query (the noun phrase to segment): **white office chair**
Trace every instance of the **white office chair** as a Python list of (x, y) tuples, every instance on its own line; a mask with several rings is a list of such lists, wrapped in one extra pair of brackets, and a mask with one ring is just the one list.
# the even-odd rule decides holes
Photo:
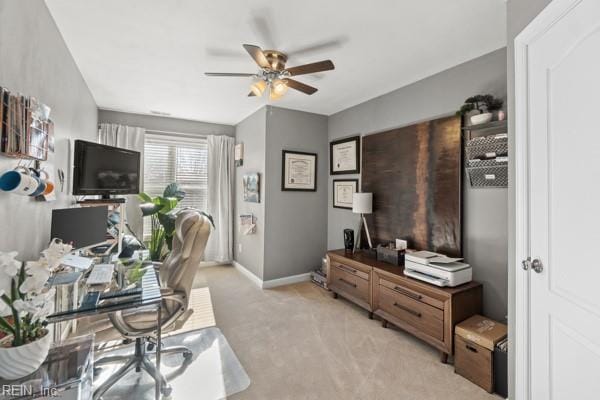
[[(195, 210), (187, 209), (178, 213), (172, 251), (159, 268), (159, 276), (163, 301), (161, 330), (171, 327), (176, 323), (181, 326), (194, 310), (188, 308), (192, 284), (207, 243), (211, 230), (211, 223), (208, 218)], [(152, 363), (146, 350), (148, 340), (153, 338), (157, 329), (157, 321), (155, 308), (145, 310), (119, 311), (108, 315), (113, 329), (124, 339), (135, 339), (135, 352), (131, 355), (108, 356), (95, 361), (96, 366), (112, 363), (125, 363), (122, 367), (105, 381), (94, 393), (94, 399), (100, 399), (103, 394), (128, 372), (135, 368), (138, 372), (143, 370), (150, 374), (153, 378), (161, 380), (162, 395), (170, 396), (171, 388), (163, 375), (158, 375), (154, 363)], [(182, 354), (187, 362), (192, 358), (192, 352), (184, 346), (177, 346), (162, 349), (160, 354)], [(103, 337), (112, 332), (100, 332)]]

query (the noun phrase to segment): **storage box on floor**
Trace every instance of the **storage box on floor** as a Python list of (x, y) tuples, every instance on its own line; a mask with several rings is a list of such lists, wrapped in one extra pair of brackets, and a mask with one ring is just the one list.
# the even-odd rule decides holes
[(496, 344), (507, 336), (507, 326), (482, 316), (476, 315), (458, 324), (455, 329), (455, 372), (471, 381), (484, 389), (490, 393), (494, 391), (494, 373), (493, 369), (494, 361), (494, 349)]

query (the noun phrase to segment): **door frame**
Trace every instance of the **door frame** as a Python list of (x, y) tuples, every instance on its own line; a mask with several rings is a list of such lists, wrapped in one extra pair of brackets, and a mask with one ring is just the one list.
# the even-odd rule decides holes
[(513, 264), (514, 268), (515, 288), (514, 347), (515, 367), (513, 372), (514, 392), (515, 400), (530, 400), (531, 396), (530, 374), (531, 370), (530, 350), (530, 273), (523, 270), (521, 266), (522, 261), (530, 257), (529, 228), (530, 221), (529, 208), (529, 137), (529, 67), (528, 59), (529, 53), (529, 46), (537, 41), (539, 37), (549, 29), (567, 13), (584, 0), (554, 0), (515, 38), (514, 45), (515, 89), (515, 132), (513, 140), (515, 144), (513, 162), (514, 167), (515, 231), (514, 235), (515, 241)]

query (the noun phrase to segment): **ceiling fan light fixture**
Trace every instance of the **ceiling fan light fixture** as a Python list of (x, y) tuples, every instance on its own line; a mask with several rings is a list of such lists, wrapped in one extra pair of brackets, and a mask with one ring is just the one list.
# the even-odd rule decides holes
[(272, 88), (270, 91), (269, 98), (274, 101), (279, 100), (282, 96), (283, 98), (283, 94), (277, 94)]
[(287, 81), (280, 79), (274, 79), (271, 85), (272, 89), (271, 91), (273, 95), (274, 94), (279, 97), (286, 93), (288, 89), (287, 82)]
[(253, 83), (250, 88), (252, 92), (253, 93), (258, 97), (262, 96), (267, 86), (267, 83), (263, 80), (262, 79)]

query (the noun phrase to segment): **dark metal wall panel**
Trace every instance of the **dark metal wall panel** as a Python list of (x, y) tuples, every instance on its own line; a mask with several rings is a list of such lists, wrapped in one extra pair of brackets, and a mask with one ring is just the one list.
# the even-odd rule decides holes
[(375, 244), (401, 238), (407, 239), (411, 248), (436, 251), (452, 256), (462, 256), (461, 223), (461, 167), (462, 163), (460, 118), (455, 116), (442, 118), (384, 132), (365, 136), (362, 145), (362, 192), (373, 192), (374, 204), (374, 213), (367, 216), (367, 222)]

